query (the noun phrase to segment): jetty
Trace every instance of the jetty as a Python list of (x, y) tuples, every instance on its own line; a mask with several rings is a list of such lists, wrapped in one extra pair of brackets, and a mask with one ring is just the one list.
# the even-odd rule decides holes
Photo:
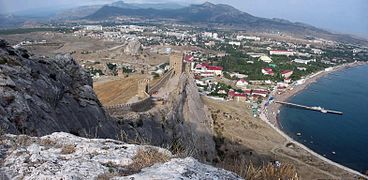
[(333, 110), (325, 109), (319, 106), (308, 106), (292, 103), (280, 101), (274, 101), (277, 103), (285, 105), (292, 106), (300, 108), (314, 111), (318, 111), (322, 113), (328, 113), (340, 115), (343, 115), (343, 112)]

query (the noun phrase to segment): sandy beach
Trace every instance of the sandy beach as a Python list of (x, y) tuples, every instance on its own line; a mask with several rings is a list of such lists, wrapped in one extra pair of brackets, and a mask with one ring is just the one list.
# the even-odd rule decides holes
[[(281, 105), (273, 102), (266, 106), (265, 105), (267, 101), (264, 101), (262, 108), (261, 115), (260, 113), (260, 118), (268, 124), (280, 134), (289, 141), (293, 143), (302, 148), (308, 152), (329, 164), (336, 166), (344, 170), (357, 175), (368, 179), (368, 175), (367, 177), (359, 172), (344, 166), (334, 162), (318, 154), (302, 144), (296, 141), (283, 132), (280, 127), (278, 120), (278, 115)], [(275, 100), (280, 101), (286, 101), (290, 98), (294, 96), (306, 88), (311, 84), (315, 82), (320, 78), (328, 74), (345, 69), (368, 64), (368, 63), (364, 62), (356, 62), (352, 63), (344, 64), (334, 67), (328, 71), (323, 70), (316, 73), (310, 75), (305, 78), (303, 84), (293, 84), (292, 86), (288, 87), (286, 91), (282, 93), (278, 94), (276, 90), (271, 93)]]

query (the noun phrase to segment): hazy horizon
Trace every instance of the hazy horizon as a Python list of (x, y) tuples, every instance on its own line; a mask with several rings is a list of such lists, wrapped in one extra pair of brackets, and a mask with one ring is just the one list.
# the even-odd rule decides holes
[[(242, 11), (249, 13), (255, 16), (270, 18), (280, 18), (292, 21), (293, 22), (300, 22), (308, 24), (334, 32), (351, 34), (363, 37), (368, 38), (368, 15), (365, 11), (368, 7), (368, 1), (364, 0), (352, 0), (348, 2), (341, 0), (329, 1), (331, 0), (257, 0), (234, 0), (230, 1), (222, 0), (210, 0), (210, 2), (217, 4), (221, 3), (231, 5)], [(81, 6), (83, 5), (106, 4), (118, 1), (116, 0), (82, 0), (78, 1), (70, 0), (55, 0), (51, 1), (43, 0), (11, 0), (13, 1), (0, 0), (0, 12), (5, 13), (12, 13), (26, 11), (31, 9), (35, 10), (40, 9), (63, 9)], [(204, 0), (191, 0), (189, 1), (181, 0), (126, 0), (123, 2), (134, 3), (157, 3), (166, 2), (182, 4), (197, 4), (207, 2)], [(18, 5), (22, 3), (22, 7)]]

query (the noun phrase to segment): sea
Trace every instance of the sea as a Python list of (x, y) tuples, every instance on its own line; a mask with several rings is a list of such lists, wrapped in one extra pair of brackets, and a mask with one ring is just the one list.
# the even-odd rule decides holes
[(302, 91), (289, 99), (289, 102), (310, 106), (320, 106), (327, 109), (342, 111), (343, 115), (328, 114), (290, 107), (283, 106), (280, 110), (279, 119), (280, 128), (287, 134), (295, 140), (303, 144), (319, 154), (333, 161), (345, 166), (363, 173), (367, 172), (368, 168), (368, 65), (363, 65), (334, 72), (322, 77)]

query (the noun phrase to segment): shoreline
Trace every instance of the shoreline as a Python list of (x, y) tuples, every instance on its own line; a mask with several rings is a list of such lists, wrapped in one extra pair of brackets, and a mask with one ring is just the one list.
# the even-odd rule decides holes
[[(331, 165), (336, 166), (346, 171), (351, 173), (368, 179), (368, 176), (363, 174), (362, 173), (340, 164), (333, 161), (313, 151), (303, 144), (295, 140), (285, 133), (280, 126), (278, 116), (280, 109), (282, 105), (273, 102), (266, 106), (265, 105), (267, 101), (262, 102), (262, 110), (260, 116), (260, 118), (275, 130), (281, 135), (288, 141), (298, 146), (314, 156)], [(274, 96), (274, 100), (282, 101), (286, 101), (304, 90), (319, 79), (331, 73), (359, 66), (368, 64), (368, 62), (354, 62), (352, 63), (344, 64), (333, 67), (333, 70), (327, 71), (323, 70), (312, 74), (307, 76), (303, 84), (297, 85), (294, 84), (290, 87), (284, 92), (280, 94), (277, 94), (275, 89), (270, 95)]]

